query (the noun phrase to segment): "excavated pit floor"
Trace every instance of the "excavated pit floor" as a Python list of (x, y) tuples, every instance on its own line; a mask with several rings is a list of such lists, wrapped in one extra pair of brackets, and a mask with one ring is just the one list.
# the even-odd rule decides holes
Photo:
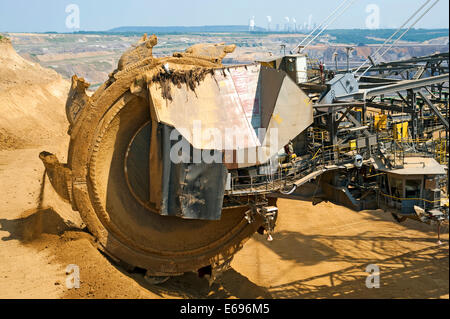
[[(443, 245), (437, 245), (435, 229), (429, 226), (410, 221), (400, 224), (395, 223), (389, 215), (380, 211), (354, 212), (348, 209), (325, 202), (315, 206), (308, 202), (279, 200), (280, 217), (273, 242), (267, 242), (263, 236), (255, 235), (233, 259), (232, 268), (210, 287), (207, 281), (192, 273), (177, 277), (159, 286), (148, 284), (141, 273), (130, 274), (115, 264), (95, 248), (93, 238), (82, 230), (84, 226), (78, 214), (71, 211), (70, 206), (58, 199), (48, 182), (42, 185), (43, 167), (38, 157), (41, 150), (54, 151), (63, 162), (68, 140), (62, 138), (60, 142), (28, 149), (19, 149), (0, 152), (0, 190), (2, 205), (0, 211), (0, 298), (449, 298), (449, 262), (448, 229), (442, 236)], [(66, 267), (72, 264), (79, 265), (81, 284), (79, 289), (66, 289)], [(379, 265), (380, 271), (380, 289), (370, 289), (366, 287), (366, 267), (371, 264)]]

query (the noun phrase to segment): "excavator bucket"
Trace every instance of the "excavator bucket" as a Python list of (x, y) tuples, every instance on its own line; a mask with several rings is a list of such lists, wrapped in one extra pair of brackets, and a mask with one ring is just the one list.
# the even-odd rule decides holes
[(204, 150), (237, 151), (246, 152), (255, 150), (264, 155), (255, 162), (236, 162), (236, 157), (227, 162), (227, 168), (237, 167), (241, 168), (265, 163), (282, 148), (312, 124), (313, 120), (312, 104), (308, 97), (285, 72), (256, 64), (213, 69), (204, 78), (193, 90), (187, 89), (182, 85), (171, 83), (166, 84), (150, 83), (149, 88), (151, 99), (151, 105), (156, 115), (157, 121), (176, 128), (194, 148)]

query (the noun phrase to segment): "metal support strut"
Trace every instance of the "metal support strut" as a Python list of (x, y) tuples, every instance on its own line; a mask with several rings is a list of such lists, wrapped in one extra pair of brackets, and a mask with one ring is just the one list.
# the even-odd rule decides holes
[(251, 209), (247, 211), (245, 217), (249, 223), (254, 222), (256, 214), (260, 216), (264, 219), (264, 223), (263, 227), (264, 231), (257, 231), (262, 234), (266, 233), (268, 241), (274, 241), (272, 236), (276, 225), (276, 221), (278, 216), (278, 208), (274, 206), (267, 206), (264, 204), (252, 204)]

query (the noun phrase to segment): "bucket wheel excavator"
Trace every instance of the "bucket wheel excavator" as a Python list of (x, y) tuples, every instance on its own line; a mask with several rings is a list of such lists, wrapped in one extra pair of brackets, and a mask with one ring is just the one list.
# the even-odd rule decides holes
[[(39, 154), (50, 180), (57, 193), (77, 210), (103, 250), (113, 258), (130, 266), (145, 269), (149, 276), (174, 276), (203, 269), (218, 269), (228, 264), (232, 257), (255, 232), (270, 233), (275, 224), (276, 200), (244, 192), (237, 197), (226, 196), (232, 174), (255, 164), (233, 160), (218, 163), (192, 162), (195, 152), (216, 151), (223, 160), (226, 149), (236, 156), (237, 147), (224, 147), (206, 137), (195, 139), (192, 123), (200, 119), (203, 126), (201, 133), (210, 128), (215, 128), (227, 138), (226, 127), (249, 133), (241, 149), (269, 148), (268, 138), (255, 138), (257, 129), (278, 126), (285, 105), (307, 97), (285, 73), (258, 65), (223, 67), (222, 60), (226, 54), (234, 51), (235, 45), (215, 44), (200, 44), (169, 57), (155, 58), (151, 50), (157, 43), (157, 36), (145, 37), (122, 55), (117, 68), (93, 95), (86, 94), (89, 84), (74, 75), (66, 106), (70, 139), (67, 164), (60, 163), (55, 155), (45, 152)], [(173, 160), (173, 148), (184, 141), (187, 146), (190, 161)], [(301, 123), (306, 128), (312, 121), (312, 107), (310, 115), (290, 115), (292, 123)], [(285, 145), (298, 134), (299, 129), (294, 128), (294, 133), (282, 135), (279, 139)], [(278, 97), (279, 91), (289, 89), (296, 90), (287, 97)], [(276, 90), (264, 91), (263, 81), (271, 82)], [(174, 133), (181, 133), (179, 141), (172, 139)], [(273, 154), (266, 151), (264, 162)], [(278, 119), (270, 115), (277, 112)]]

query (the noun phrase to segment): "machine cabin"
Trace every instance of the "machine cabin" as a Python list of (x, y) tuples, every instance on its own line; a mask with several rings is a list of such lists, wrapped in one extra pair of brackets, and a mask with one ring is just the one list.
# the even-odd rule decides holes
[(381, 171), (386, 173), (380, 176), (380, 192), (379, 201), (380, 207), (395, 211), (395, 213), (402, 215), (415, 215), (414, 206), (418, 206), (427, 211), (437, 209), (441, 206), (441, 190), (439, 186), (441, 180), (446, 173), (445, 168), (432, 158), (416, 157), (406, 157), (403, 168), (391, 169), (380, 168)]

